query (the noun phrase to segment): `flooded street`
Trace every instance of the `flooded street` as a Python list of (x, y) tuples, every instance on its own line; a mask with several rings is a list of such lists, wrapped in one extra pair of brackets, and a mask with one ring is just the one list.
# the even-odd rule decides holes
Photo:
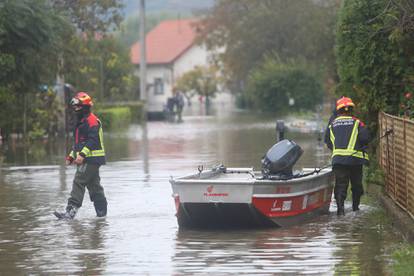
[[(35, 143), (28, 150), (11, 145), (4, 149), (3, 163), (0, 173), (0, 275), (56, 274), (111, 275), (188, 275), (199, 274), (268, 275), (272, 274), (345, 275), (388, 275), (390, 249), (401, 240), (381, 218), (382, 214), (375, 206), (362, 205), (360, 213), (350, 213), (350, 202), (346, 207), (347, 215), (341, 219), (337, 219), (335, 206), (331, 206), (331, 213), (303, 225), (277, 229), (209, 231), (179, 230), (177, 225), (171, 187), (168, 181), (170, 177), (196, 172), (199, 165), (206, 167), (221, 164), (230, 167), (252, 167), (260, 170), (260, 159), (275, 141), (275, 119), (266, 119), (246, 113), (234, 112), (219, 116), (186, 116), (181, 124), (158, 122), (148, 122), (146, 133), (139, 125), (132, 125), (126, 130), (105, 132), (105, 143), (109, 163), (101, 168), (101, 178), (108, 200), (108, 217), (96, 219), (93, 206), (87, 195), (75, 221), (58, 221), (52, 214), (55, 209), (64, 208), (75, 172), (73, 167), (66, 167), (62, 165), (65, 154), (64, 143)], [(287, 132), (286, 137), (295, 140), (305, 151), (296, 168), (326, 165), (329, 159), (329, 153), (318, 141), (317, 133)]]

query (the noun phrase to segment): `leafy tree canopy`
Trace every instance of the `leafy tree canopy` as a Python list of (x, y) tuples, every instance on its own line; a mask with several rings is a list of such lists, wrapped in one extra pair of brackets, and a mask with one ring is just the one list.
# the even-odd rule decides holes
[(211, 48), (223, 48), (224, 52), (220, 58), (231, 75), (244, 82), (250, 70), (262, 62), (265, 56), (270, 53), (277, 53), (283, 61), (294, 58), (303, 58), (310, 62), (316, 63), (322, 66), (326, 65), (332, 73), (334, 69), (333, 49), (334, 37), (333, 29), (336, 9), (336, 1), (330, 0), (323, 1), (301, 0), (218, 0), (215, 6), (203, 21), (201, 28), (201, 38)]
[(46, 0), (31, 1), (27, 0), (15, 1), (7, 0), (0, 3), (0, 62), (2, 69), (0, 75), (0, 127), (6, 134), (13, 130), (19, 132), (25, 129), (26, 124), (22, 124), (22, 114), (26, 115), (35, 110), (32, 99), (26, 99), (39, 90), (39, 84), (50, 83), (56, 74), (59, 49), (63, 45), (67, 35), (71, 33), (71, 28), (51, 7)]
[(105, 32), (119, 26), (119, 25), (123, 18), (121, 11), (122, 6), (123, 8), (122, 0), (51, 0), (54, 9), (61, 13), (65, 14), (78, 29), (84, 32)]
[(187, 98), (191, 97), (195, 94), (206, 97), (214, 97), (219, 83), (219, 79), (217, 76), (217, 69), (213, 66), (208, 67), (200, 66), (196, 66), (194, 69), (185, 73), (179, 78), (176, 80), (176, 84), (174, 88), (176, 90), (182, 91), (186, 96)]
[[(18, 0), (2, 0), (0, 4), (0, 65), (2, 69), (0, 73), (0, 127), (6, 135), (12, 132), (25, 132), (30, 132), (43, 133), (42, 129), (54, 132), (53, 121), (58, 119), (54, 103), (56, 96), (50, 94), (52, 90), (44, 91), (39, 88), (45, 85), (53, 87), (58, 71), (67, 75), (67, 79), (76, 83), (81, 83), (82, 76), (91, 77), (84, 82), (94, 84), (98, 74), (98, 82), (103, 84), (98, 87), (107, 87), (108, 100), (114, 94), (120, 94), (124, 97), (128, 88), (133, 86), (132, 68), (129, 62), (128, 49), (119, 47), (112, 39), (105, 39), (102, 34), (111, 30), (118, 25), (122, 18), (120, 12), (121, 0), (102, 0), (98, 1), (86, 0)], [(92, 61), (99, 65), (91, 69), (87, 67)], [(81, 35), (80, 31), (88, 35)], [(79, 76), (73, 80), (72, 76)], [(87, 70), (94, 71), (88, 74)]]
[(281, 62), (279, 58), (275, 57), (267, 57), (263, 63), (252, 71), (249, 78), (247, 89), (247, 99), (255, 108), (270, 112), (277, 112), (281, 113), (289, 111), (289, 105), (296, 110), (312, 110), (318, 104), (322, 102), (323, 92), (321, 83), (316, 76), (305, 69), (307, 67), (299, 63), (291, 61), (286, 63)]
[(130, 60), (128, 49), (111, 36), (108, 36), (98, 40), (92, 39), (82, 39), (75, 36), (71, 42), (71, 49), (77, 53), (76, 58), (67, 58), (67, 67), (72, 69), (65, 73), (65, 80), (74, 86), (79, 90), (87, 91), (91, 93), (93, 97), (97, 98), (101, 101), (124, 101), (134, 99), (138, 85), (138, 78), (133, 75), (133, 66)]
[(408, 1), (402, 0), (391, 1), (383, 0), (362, 1), (358, 0), (345, 0), (341, 8), (337, 26), (336, 51), (340, 83), (337, 90), (337, 94), (350, 96), (357, 102), (357, 109), (368, 123), (374, 132), (377, 127), (377, 114), (381, 109), (394, 114), (398, 114), (400, 104), (404, 99), (403, 95), (408, 91), (413, 91), (414, 85), (414, 63), (412, 56), (414, 49), (412, 26), (413, 18), (412, 14), (406, 13), (414, 8)]

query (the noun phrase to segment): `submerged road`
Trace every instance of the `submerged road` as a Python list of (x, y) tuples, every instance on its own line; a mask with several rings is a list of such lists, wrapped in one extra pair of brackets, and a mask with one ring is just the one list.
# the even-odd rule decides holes
[[(124, 131), (106, 132), (105, 140), (109, 162), (101, 171), (102, 182), (108, 198), (108, 214), (106, 218), (97, 219), (87, 195), (75, 221), (57, 221), (52, 214), (55, 208), (64, 208), (74, 174), (74, 168), (61, 166), (64, 155), (62, 144), (36, 144), (28, 149), (10, 148), (6, 152), (4, 163), (0, 171), (0, 275), (46, 274), (123, 275), (192, 275), (197, 274), (270, 275), (297, 274), (318, 275), (349, 275), (353, 273), (365, 275), (388, 275), (391, 249), (401, 240), (388, 226), (380, 209), (363, 203), (360, 213), (352, 213), (348, 204), (346, 217), (337, 219), (333, 205), (330, 214), (306, 224), (280, 229), (210, 231), (180, 230), (177, 225), (169, 178), (195, 172), (200, 163), (206, 167), (222, 163), (230, 167), (254, 167), (260, 170), (260, 159), (273, 144), (275, 137), (275, 120), (268, 120), (242, 113), (231, 113), (224, 116), (188, 116), (182, 124), (155, 122), (148, 123), (147, 133), (143, 133), (140, 126), (134, 124)], [(294, 140), (306, 150), (296, 167), (323, 166), (329, 159), (329, 153), (317, 142), (317, 133), (287, 132), (286, 137)]]

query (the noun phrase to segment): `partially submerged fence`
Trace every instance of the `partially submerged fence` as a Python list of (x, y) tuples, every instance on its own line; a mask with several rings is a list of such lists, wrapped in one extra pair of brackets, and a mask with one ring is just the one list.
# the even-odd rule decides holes
[[(380, 136), (385, 136), (380, 141), (380, 157), (379, 161), (381, 166), (385, 173), (385, 191), (393, 200), (398, 205), (403, 209), (414, 219), (414, 121), (390, 115), (383, 112), (379, 114)], [(393, 130), (389, 136), (385, 134)]]

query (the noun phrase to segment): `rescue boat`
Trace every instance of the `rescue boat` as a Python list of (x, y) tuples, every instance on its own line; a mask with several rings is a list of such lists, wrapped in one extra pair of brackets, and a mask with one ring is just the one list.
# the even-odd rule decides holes
[(172, 187), (176, 210), (176, 214), (179, 227), (188, 228), (215, 228), (238, 227), (246, 228), (255, 227), (269, 227), (274, 226), (283, 227), (301, 223), (320, 215), (328, 213), (332, 195), (333, 185), (333, 174), (330, 167), (322, 168), (305, 168), (300, 171), (293, 172), (292, 168), (303, 152), (301, 148), (294, 142), (289, 140), (282, 140), (269, 150), (262, 160), (262, 171), (256, 171), (252, 168), (227, 168), (222, 165), (214, 167), (208, 170), (204, 170), (200, 167), (197, 173), (170, 179)]

